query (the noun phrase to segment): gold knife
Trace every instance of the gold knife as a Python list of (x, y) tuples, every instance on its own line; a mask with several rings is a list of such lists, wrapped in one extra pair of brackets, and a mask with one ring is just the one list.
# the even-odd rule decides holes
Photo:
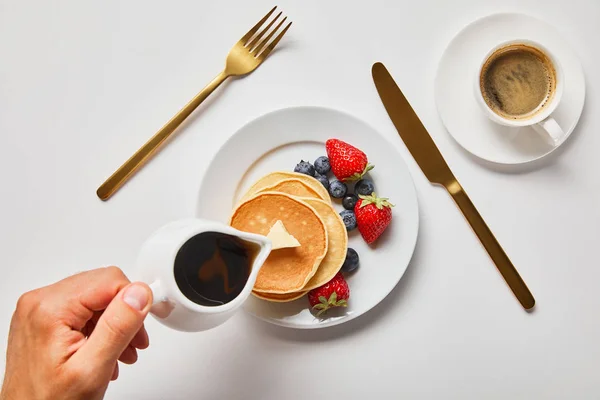
[(400, 136), (425, 175), (431, 183), (445, 187), (469, 223), (507, 283), (521, 304), (526, 309), (532, 309), (535, 304), (535, 299), (520, 276), (518, 272), (453, 174), (430, 136), (420, 120), (386, 68), (382, 63), (375, 63), (372, 68), (372, 76), (380, 97), (388, 113)]

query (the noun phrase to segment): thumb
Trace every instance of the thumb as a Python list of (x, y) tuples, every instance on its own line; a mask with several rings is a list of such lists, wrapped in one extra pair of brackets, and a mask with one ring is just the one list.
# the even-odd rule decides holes
[(152, 293), (150, 288), (144, 283), (137, 282), (129, 285), (123, 289), (115, 296), (99, 319), (93, 331), (83, 347), (78, 351), (85, 360), (101, 368), (106, 367), (112, 371), (117, 360), (142, 326), (152, 304)]

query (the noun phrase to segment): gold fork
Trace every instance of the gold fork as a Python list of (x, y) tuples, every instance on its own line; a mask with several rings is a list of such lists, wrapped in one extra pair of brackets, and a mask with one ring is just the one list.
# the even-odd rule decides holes
[[(282, 31), (270, 42), (276, 32), (280, 29), (288, 17), (284, 17), (275, 28), (268, 32), (282, 14), (281, 12), (263, 29), (257, 35), (258, 31), (275, 11), (277, 7), (274, 7), (232, 47), (227, 57), (224, 70), (203, 89), (188, 103), (100, 186), (96, 193), (101, 200), (107, 200), (156, 152), (164, 141), (169, 138), (176, 129), (214, 90), (229, 77), (246, 75), (253, 71), (265, 60), (287, 31), (292, 23), (288, 23)], [(267, 36), (263, 38), (269, 32)]]

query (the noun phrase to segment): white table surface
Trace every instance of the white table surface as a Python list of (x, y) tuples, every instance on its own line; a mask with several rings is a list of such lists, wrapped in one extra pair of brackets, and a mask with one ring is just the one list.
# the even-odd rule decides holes
[[(184, 130), (115, 197), (105, 204), (95, 197), (97, 186), (204, 85), (217, 74), (231, 45), (273, 5), (272, 1), (82, 1), (0, 0), (0, 63), (1, 271), (0, 341), (5, 346), (10, 317), (19, 294), (81, 270), (116, 264), (132, 275), (135, 256), (146, 236), (168, 221), (193, 215), (198, 185), (209, 158), (238, 127), (263, 113), (289, 105), (323, 105), (351, 112), (391, 138), (413, 174), (420, 202), (421, 226), (417, 249), (408, 271), (394, 292), (370, 313), (347, 324), (321, 331), (296, 331), (270, 326), (241, 313), (216, 330), (197, 334), (177, 333), (148, 318), (151, 347), (142, 353), (136, 366), (122, 368), (120, 378), (107, 390), (108, 399), (349, 399), (372, 398), (435, 399), (600, 399), (600, 268), (598, 253), (600, 234), (600, 84), (599, 71), (600, 3), (595, 0), (458, 0), (396, 1), (286, 0), (278, 3), (294, 22), (279, 51), (248, 78), (230, 82), (204, 104)], [(432, 86), (437, 63), (450, 38), (467, 23), (486, 14), (510, 11), (535, 15), (558, 27), (580, 56), (586, 74), (588, 93), (583, 117), (569, 142), (545, 162), (520, 170), (499, 170), (471, 159), (446, 133), (435, 111)], [(374, 61), (383, 61), (395, 76), (461, 182), (538, 299), (534, 313), (523, 312), (445, 191), (428, 183), (396, 133), (381, 104), (369, 74)]]

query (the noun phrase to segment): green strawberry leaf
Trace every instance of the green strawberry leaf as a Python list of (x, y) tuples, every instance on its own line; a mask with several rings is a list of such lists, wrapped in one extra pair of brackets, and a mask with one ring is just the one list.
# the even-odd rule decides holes
[(394, 207), (394, 205), (388, 201), (388, 198), (379, 198), (374, 191), (370, 196), (364, 195), (359, 195), (359, 197), (362, 201), (359, 209), (371, 204), (375, 205), (379, 211), (385, 207)]
[(364, 169), (361, 173), (355, 173), (349, 177), (346, 178), (342, 180), (344, 181), (349, 182), (355, 182), (363, 178), (363, 176), (374, 168), (374, 165), (367, 163), (367, 164)]
[(346, 300), (342, 299), (337, 302), (336, 306), (347, 307), (347, 305), (348, 305)]
[(361, 179), (361, 175), (357, 173), (356, 173), (351, 176), (344, 179), (342, 180), (345, 182), (355, 182)]
[(319, 300), (322, 304), (326, 305), (328, 304), (328, 300), (323, 296), (319, 296)]
[(330, 296), (328, 303), (332, 305), (336, 305), (335, 304), (337, 300), (337, 293), (334, 291)]

